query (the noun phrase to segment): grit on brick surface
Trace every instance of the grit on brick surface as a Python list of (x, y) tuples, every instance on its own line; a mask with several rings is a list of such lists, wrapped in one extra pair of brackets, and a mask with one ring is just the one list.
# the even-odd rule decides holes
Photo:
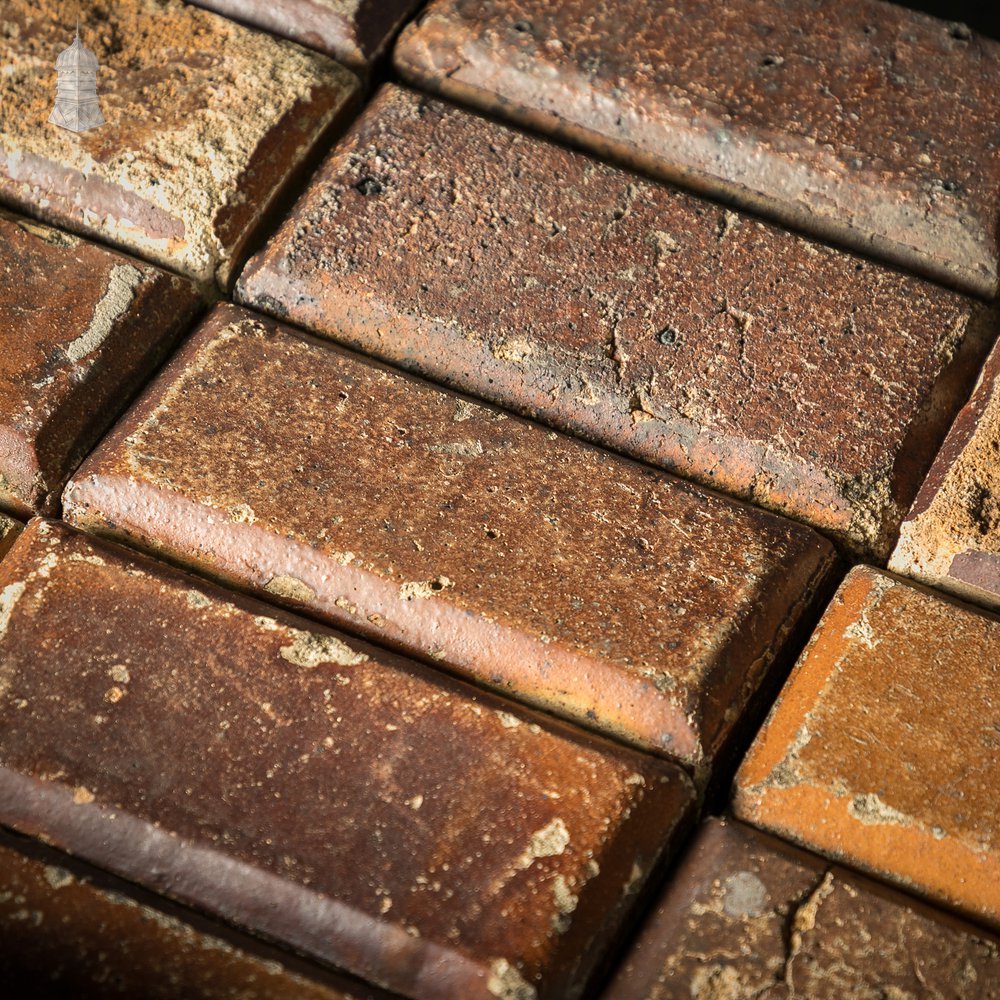
[(389, 42), (408, 16), (419, 6), (420, 0), (193, 0), (199, 5), (294, 40), (299, 43), (323, 51), (363, 77), (368, 75), (374, 65), (383, 55)]
[(122, 539), (273, 599), (292, 601), (345, 628), (407, 650), (542, 707), (708, 771), (796, 624), (825, 586), (834, 561), (831, 546), (807, 528), (733, 502), (292, 331), (229, 305), (214, 311), (150, 390), (73, 478), (64, 495), (66, 518), (77, 526)]
[(882, 562), (951, 418), (964, 400), (998, 327), (997, 314), (969, 298), (824, 246), (406, 90), (388, 87), (378, 95), (311, 182), (288, 220), (241, 274), (236, 293), (243, 302), (411, 370), (818, 527), (864, 558)]
[(903, 525), (890, 564), (890, 569), (995, 609), (1000, 609), (1000, 393), (996, 382), (1000, 366), (1000, 349), (993, 350), (971, 399), (957, 417)]
[(436, 0), (404, 34), (394, 56), (398, 70), (416, 84), (583, 145), (588, 149), (774, 217), (988, 297), (997, 294), (1000, 221), (1000, 114), (995, 96), (1000, 85), (1000, 44), (956, 25), (877, 0), (746, 0), (708, 5), (700, 1), (614, 0), (596, 6), (586, 0), (515, 0), (499, 3), (471, 0)]
[(624, 959), (603, 1000), (725, 1000), (754, 997), (868, 1000), (936, 996), (967, 1000), (995, 999), (1000, 981), (1000, 944), (993, 935), (948, 917), (912, 899), (732, 821), (710, 820), (700, 829)]
[(329, 59), (174, 0), (126, 0), (88, 4), (81, 37), (99, 59), (98, 89), (105, 125), (77, 134), (46, 123), (55, 98), (55, 58), (73, 39), (75, 7), (52, 0), (5, 0), (0, 38), (0, 60), (4, 65), (4, 99), (0, 106), (0, 201), (59, 226), (118, 245), (137, 255), (187, 274), (203, 285), (225, 285), (277, 193), (314, 144), (352, 104), (358, 85), (353, 75)]
[(0, 505), (20, 516), (57, 511), (60, 493), (71, 472), (193, 321), (200, 301), (192, 283), (141, 262), (48, 227), (0, 211)]
[(190, 905), (412, 998), (576, 998), (641, 889), (682, 831), (695, 800), (692, 785), (679, 767), (595, 738), (439, 676), (424, 667), (247, 598), (240, 598), (116, 546), (89, 539), (56, 522), (34, 520), (0, 566), (0, 715), (5, 738), (0, 753), (0, 822)]
[(852, 569), (826, 613), (738, 774), (734, 802), (736, 815), (828, 856), (872, 873), (1000, 928), (1000, 822), (996, 793), (1000, 778), (1000, 704), (996, 697), (1000, 620), (870, 568)]

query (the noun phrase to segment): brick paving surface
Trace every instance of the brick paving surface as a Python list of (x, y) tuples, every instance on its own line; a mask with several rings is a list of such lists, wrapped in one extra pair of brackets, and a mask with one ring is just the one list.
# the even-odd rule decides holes
[(417, 15), (412, 0), (86, 1), (78, 5), (82, 40), (96, 51), (103, 126), (76, 134), (50, 124), (57, 54), (71, 42), (77, 8), (9, 0), (0, 9), (0, 709), (0, 997), (491, 1000), (820, 998), (1000, 1000), (1000, 788), (997, 341), (998, 180), (997, 47), (967, 29), (871, 0), (740, 0), (732, 5), (433, 0)]
[(876, 0), (748, 0), (726, 4), (619, 0), (595, 6), (586, 0), (520, 0), (485, 4), (475, 0), (433, 0), (425, 14), (406, 31), (395, 55), (399, 72), (419, 85), (541, 129), (637, 167), (991, 297), (998, 289), (1000, 154), (1000, 114), (995, 96), (1000, 83), (1000, 44), (953, 25)]
[(397, 87), (380, 93), (314, 178), (291, 216), (238, 280), (243, 302), (454, 386), (813, 524), (869, 558), (884, 560), (906, 509), (997, 328), (997, 315), (970, 299), (823, 246)]

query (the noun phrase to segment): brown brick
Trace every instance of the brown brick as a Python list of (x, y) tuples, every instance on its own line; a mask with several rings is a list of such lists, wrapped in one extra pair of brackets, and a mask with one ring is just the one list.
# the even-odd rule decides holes
[[(114, 996), (134, 1000), (346, 1000), (370, 995), (367, 989), (349, 991), (310, 980), (285, 965), (304, 963), (169, 904), (118, 879), (21, 838), (0, 832), (0, 982), (13, 1000), (64, 1000)], [(334, 978), (315, 970), (325, 980)]]
[(597, 739), (479, 692), (402, 658), (213, 586), (53, 522), (34, 520), (0, 566), (3, 635), (0, 639), (0, 822), (146, 886), (413, 998), (575, 997), (649, 874), (670, 847), (694, 801), (690, 782), (676, 766)]
[(1000, 348), (996, 348), (988, 360), (972, 398), (957, 417), (901, 529), (899, 540), (890, 562), (890, 569), (995, 609), (1000, 609), (1000, 394), (996, 380), (1000, 371)]
[(450, 385), (819, 527), (869, 559), (886, 560), (899, 524), (999, 325), (995, 313), (954, 293), (825, 247), (410, 92), (389, 88), (376, 99), (312, 182), (293, 214), (240, 278), (237, 293), (249, 304)]
[(282, 184), (332, 122), (350, 105), (358, 87), (354, 77), (332, 61), (174, 0), (121, 0), (95, 10), (81, 25), (81, 36), (101, 62), (97, 83), (106, 124), (78, 135), (46, 122), (55, 96), (55, 57), (72, 40), (77, 7), (52, 0), (5, 0), (0, 60), (5, 66), (5, 98), (0, 108), (0, 201), (74, 231), (99, 238), (209, 284), (216, 280), (224, 287)]
[(685, 0), (668, 4), (616, 2), (596, 6), (584, 0), (523, 0), (487, 5), (471, 0), (435, 0), (423, 18), (404, 33), (394, 58), (401, 74), (424, 87), (509, 117), (647, 171), (986, 296), (997, 294), (1000, 220), (996, 192), (1000, 183), (999, 45), (957, 26), (875, 0), (752, 0), (722, 5)]
[(3, 333), (3, 349), (0, 355), (0, 505), (20, 515), (56, 510), (65, 480), (193, 319), (200, 301), (194, 287), (185, 280), (73, 236), (0, 212), (0, 329)]
[(1000, 997), (1000, 945), (995, 937), (881, 886), (736, 823), (714, 820), (703, 826), (604, 996), (606, 1000), (657, 1000), (701, 998), (800, 997), (818, 1000), (939, 996), (975, 1000)]
[(421, 0), (193, 0), (199, 5), (283, 36), (310, 47), (323, 51), (366, 78), (374, 63), (383, 56), (389, 42), (405, 20), (419, 4)]
[(996, 807), (1000, 775), (1000, 703), (996, 698), (1000, 620), (872, 569), (860, 566), (850, 573), (824, 617), (737, 776), (734, 810), (742, 818), (1000, 927), (1000, 820)]
[(832, 564), (831, 546), (806, 528), (742, 506), (296, 333), (231, 306), (218, 308), (68, 486), (64, 499), (67, 520), (87, 529), (107, 533), (268, 597), (296, 601), (329, 621), (439, 663), (535, 704), (706, 770)]

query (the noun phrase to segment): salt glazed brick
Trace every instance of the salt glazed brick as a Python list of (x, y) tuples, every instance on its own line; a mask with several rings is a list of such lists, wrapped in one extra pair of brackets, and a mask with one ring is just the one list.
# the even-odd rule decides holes
[(690, 780), (675, 766), (530, 713), (392, 654), (209, 584), (54, 522), (32, 521), (0, 566), (0, 728), (0, 822), (117, 874), (413, 999), (576, 997), (645, 882), (683, 829), (695, 797)]
[[(21, 1000), (62, 1000), (111, 996), (147, 1000), (361, 1000), (372, 995), (366, 988), (346, 992), (337, 986), (316, 982), (285, 966), (295, 959), (173, 906), (165, 913), (162, 901), (104, 873), (9, 834), (0, 834), (0, 977), (9, 997)], [(323, 979), (335, 978), (316, 969)]]
[(587, 0), (515, 0), (501, 4), (466, 0), (436, 0), (401, 39), (394, 58), (400, 74), (422, 87), (519, 121), (628, 164), (988, 297), (998, 293), (1000, 121), (995, 95), (1000, 85), (1000, 45), (965, 28), (875, 0), (748, 0), (723, 6), (690, 0), (669, 3), (621, 0), (596, 7)]
[(408, 16), (419, 6), (420, 0), (248, 0), (193, 0), (198, 4), (224, 15), (234, 17), (327, 53), (363, 77), (367, 77), (375, 63), (381, 59), (390, 41)]
[(245, 303), (430, 377), (818, 527), (867, 559), (885, 562), (901, 521), (997, 330), (997, 314), (973, 300), (780, 230), (411, 92), (389, 87), (379, 95), (313, 180), (289, 219), (238, 279), (237, 294)]
[(20, 515), (56, 511), (65, 480), (196, 316), (200, 301), (192, 283), (131, 258), (42, 225), (0, 212), (0, 335), (4, 340), (0, 363), (0, 505)]
[(206, 286), (218, 281), (224, 288), (281, 187), (313, 147), (350, 107), (357, 90), (356, 78), (331, 60), (174, 0), (127, 0), (91, 9), (80, 35), (99, 58), (98, 87), (105, 125), (77, 134), (46, 123), (55, 95), (55, 57), (72, 40), (74, 11), (54, 0), (6, 0), (0, 37), (0, 62), (4, 63), (5, 98), (0, 108), (0, 201), (65, 228), (108, 241), (142, 257), (184, 273)]
[(219, 306), (74, 478), (64, 494), (65, 518), (84, 529), (111, 535), (233, 584), (301, 605), (324, 619), (448, 667), (536, 705), (708, 771), (784, 643), (825, 584), (834, 562), (832, 547), (809, 529), (742, 506), (310, 338), (231, 306)]
[(734, 810), (741, 818), (941, 902), (995, 927), (1000, 926), (1000, 815), (997, 810), (997, 789), (1000, 785), (1000, 705), (996, 697), (997, 663), (1000, 652), (1000, 620), (875, 570), (863, 566), (852, 570), (826, 613), (737, 776)]
[(666, 1000), (676, 998), (808, 997), (812, 1000), (853, 998), (947, 996), (962, 1000), (996, 1000), (1000, 995), (1000, 945), (995, 937), (924, 905), (736, 823), (714, 820), (703, 825), (607, 991), (603, 1000)]
[(890, 569), (995, 609), (1000, 609), (1000, 393), (997, 382), (1000, 371), (1000, 349), (994, 348), (971, 399), (957, 417), (901, 527), (899, 539), (890, 561)]

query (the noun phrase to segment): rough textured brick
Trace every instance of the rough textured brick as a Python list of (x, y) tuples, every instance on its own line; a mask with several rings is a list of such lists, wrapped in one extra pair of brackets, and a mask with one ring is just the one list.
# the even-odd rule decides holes
[(869, 568), (857, 568), (850, 573), (827, 612), (739, 772), (734, 807), (739, 816), (829, 856), (874, 873), (1000, 927), (1000, 816), (997, 811), (997, 789), (1000, 785), (1000, 701), (996, 698), (1000, 635), (1000, 620)]
[(901, 529), (899, 540), (889, 565), (892, 570), (1000, 610), (1000, 393), (996, 382), (1000, 366), (1000, 349), (993, 350), (970, 401), (958, 415)]
[(0, 504), (18, 514), (55, 510), (67, 477), (192, 320), (200, 302), (192, 284), (159, 269), (44, 226), (0, 213), (0, 330), (4, 341), (0, 360)]
[(396, 65), (405, 76), (423, 86), (536, 127), (632, 165), (986, 296), (996, 295), (998, 284), (1000, 157), (1000, 121), (995, 96), (1000, 84), (1000, 45), (957, 26), (875, 0), (745, 0), (730, 4), (617, 0), (597, 7), (586, 0), (515, 0), (499, 3), (471, 0), (435, 0), (419, 23), (409, 27), (396, 50)]
[(325, 52), (363, 76), (367, 76), (373, 64), (381, 58), (390, 40), (406, 18), (419, 4), (420, 0), (195, 0), (199, 5), (255, 25)]
[(291, 216), (239, 279), (238, 294), (248, 304), (451, 385), (819, 527), (869, 559), (886, 560), (899, 525), (998, 325), (996, 315), (970, 299), (810, 241), (407, 91), (388, 88), (375, 101), (315, 177)]
[(74, 231), (100, 238), (208, 284), (216, 280), (224, 286), (280, 188), (331, 123), (351, 104), (358, 82), (333, 61), (174, 0), (125, 0), (91, 8), (80, 33), (99, 58), (98, 89), (106, 124), (79, 135), (46, 123), (55, 95), (55, 57), (72, 40), (76, 10), (53, 0), (6, 0), (0, 42), (0, 61), (5, 67), (5, 98), (0, 107), (0, 199), (21, 210)]
[(547, 720), (395, 656), (68, 529), (60, 523), (34, 520), (0, 565), (0, 729), (0, 822), (176, 899), (413, 998), (575, 997), (648, 876), (668, 850), (694, 800), (691, 784), (678, 767)]
[(112, 877), (25, 840), (0, 833), (0, 981), (11, 1000), (60, 1000), (120, 997), (129, 1000), (357, 1000), (370, 994), (365, 989), (349, 991), (312, 981), (284, 966), (293, 958), (174, 907), (162, 908), (166, 902)]
[(742, 506), (286, 329), (233, 307), (219, 307), (71, 482), (64, 496), (67, 519), (82, 527), (121, 538), (245, 588), (298, 603), (332, 622), (448, 666), (523, 699), (706, 770), (733, 730), (733, 725), (832, 566), (832, 547), (806, 528)]
[(605, 1000), (667, 1000), (807, 997), (811, 1000), (843, 1000), (847, 998), (909, 998), (935, 996), (979, 1000), (1000, 997), (1000, 946), (994, 937), (908, 898), (735, 823), (713, 820), (702, 827), (605, 995)]

